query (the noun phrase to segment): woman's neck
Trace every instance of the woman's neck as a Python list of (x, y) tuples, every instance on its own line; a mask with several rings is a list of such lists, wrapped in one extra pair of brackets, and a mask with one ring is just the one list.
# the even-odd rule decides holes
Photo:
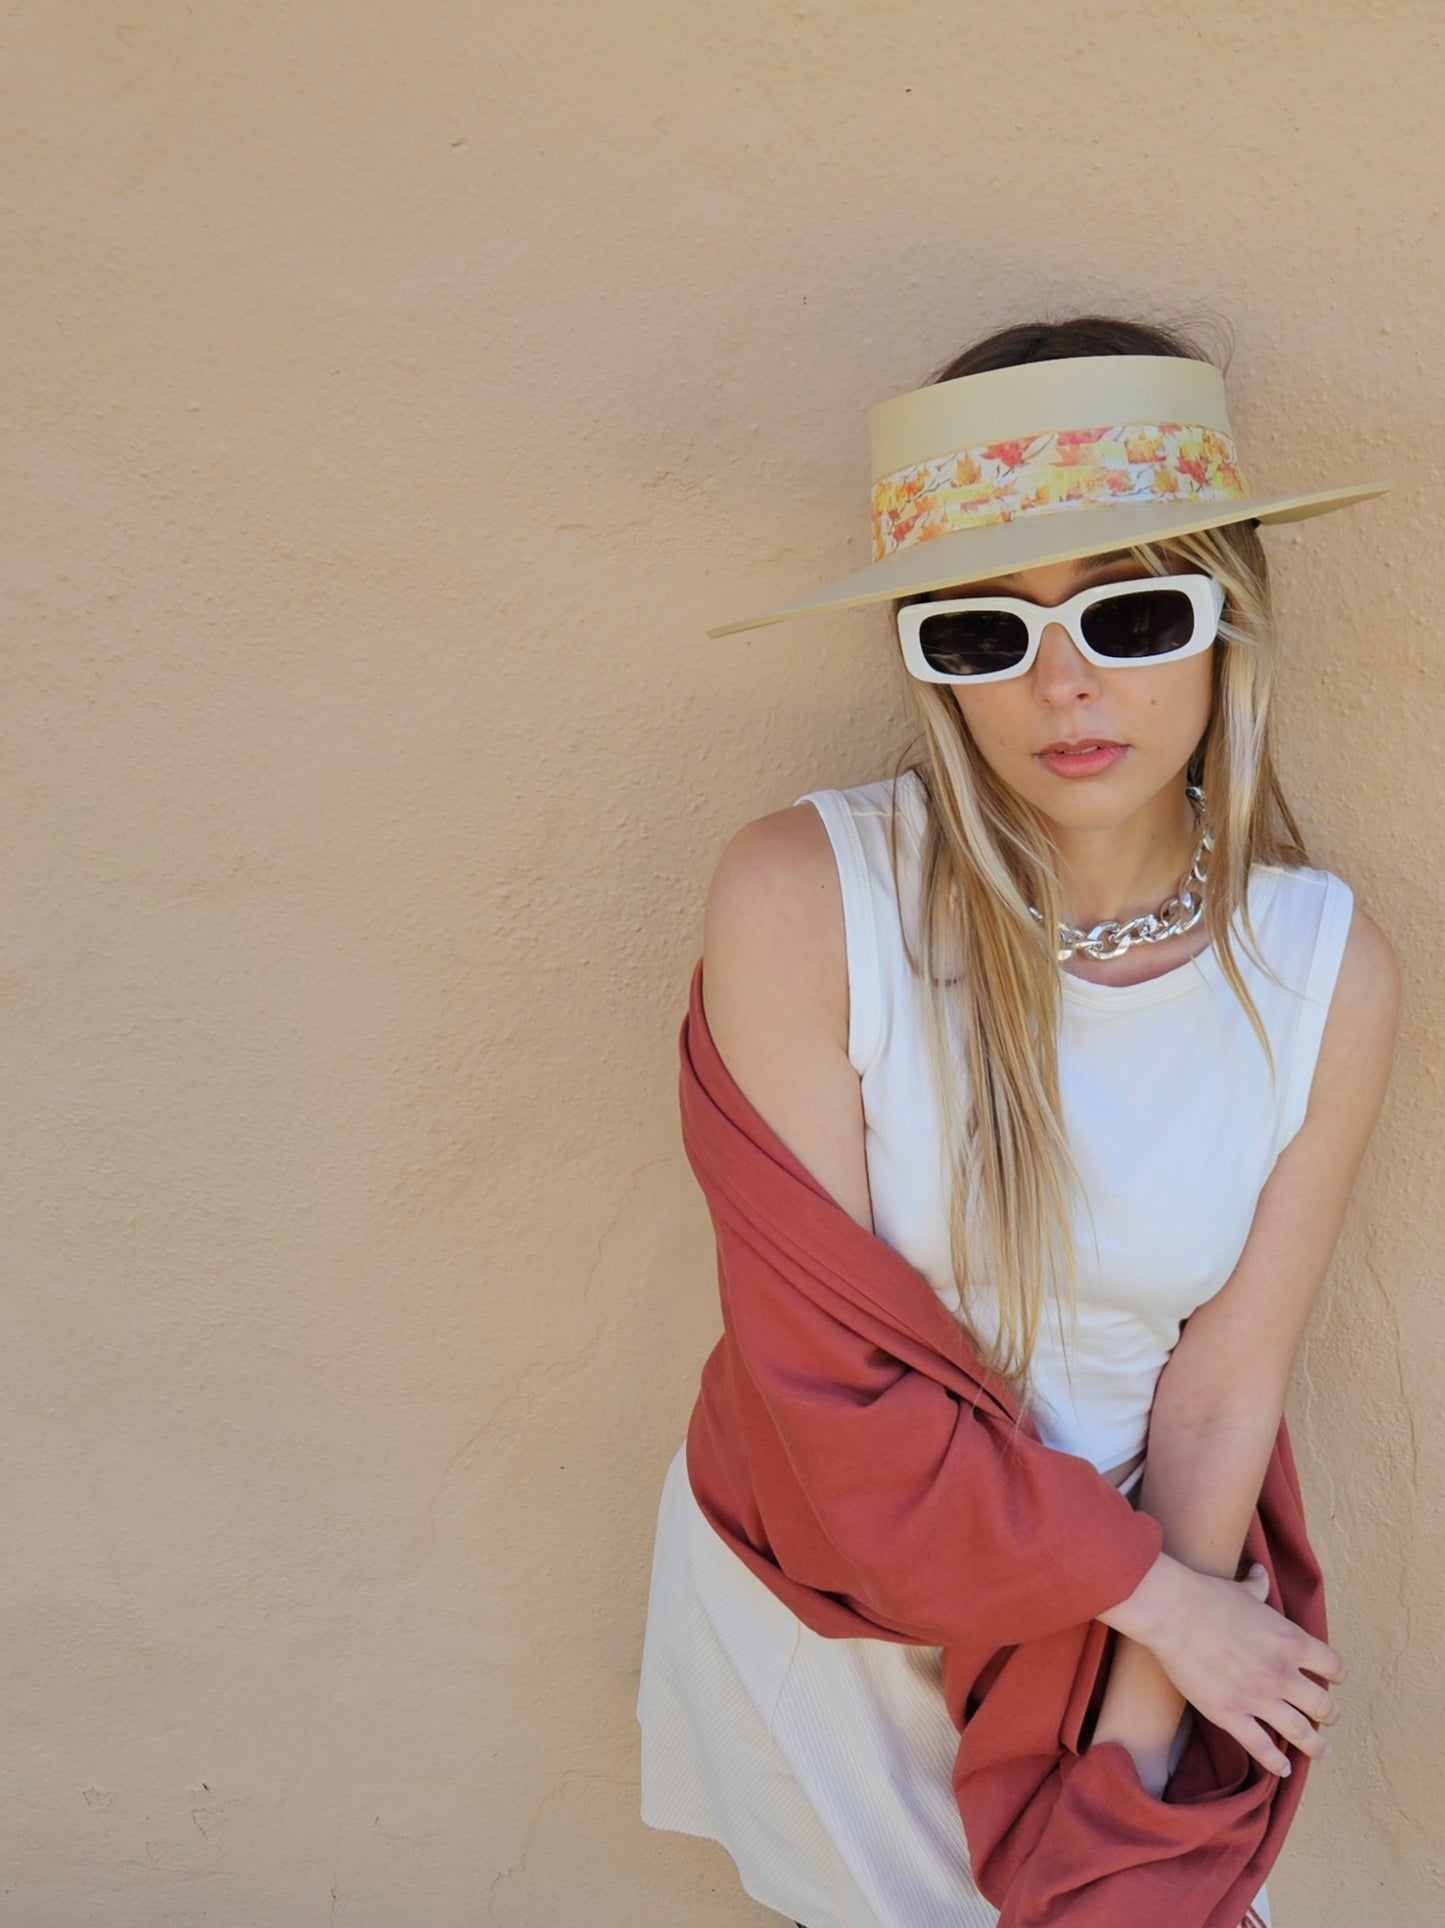
[(1120, 921), (1151, 912), (1179, 889), (1191, 866), (1199, 834), (1194, 808), (1184, 790), (1182, 777), (1178, 788), (1163, 795), (1122, 824), (1083, 829), (1054, 826), (1051, 833), (1059, 855), (1066, 921), (1084, 930), (1106, 921)]

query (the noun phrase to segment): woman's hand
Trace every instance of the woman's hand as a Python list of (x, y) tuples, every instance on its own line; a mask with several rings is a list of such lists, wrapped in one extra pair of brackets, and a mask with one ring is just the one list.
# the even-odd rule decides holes
[(1310, 1675), (1338, 1683), (1347, 1677), (1342, 1656), (1267, 1604), (1268, 1575), (1258, 1566), (1239, 1582), (1197, 1571), (1163, 1553), (1132, 1595), (1098, 1618), (1150, 1650), (1179, 1693), (1206, 1718), (1231, 1735), (1270, 1772), (1286, 1776), (1290, 1771), (1288, 1759), (1266, 1728), (1314, 1759), (1327, 1751), (1329, 1742), (1321, 1730), (1339, 1718), (1329, 1689)]

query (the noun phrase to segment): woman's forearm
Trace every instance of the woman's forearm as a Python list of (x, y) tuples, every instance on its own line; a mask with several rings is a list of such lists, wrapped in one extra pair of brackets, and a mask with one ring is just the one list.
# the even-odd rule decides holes
[[(1245, 1422), (1222, 1421), (1208, 1428), (1172, 1425), (1166, 1401), (1156, 1400), (1138, 1506), (1164, 1525), (1164, 1551), (1197, 1571), (1234, 1578), (1278, 1429), (1278, 1416), (1266, 1412)], [(1161, 1794), (1168, 1776), (1168, 1757), (1187, 1704), (1147, 1648), (1119, 1634), (1092, 1739), (1120, 1741), (1130, 1752), (1145, 1787)]]
[(1142, 1784), (1152, 1795), (1161, 1795), (1169, 1777), (1169, 1754), (1187, 1704), (1147, 1649), (1119, 1633), (1091, 1743), (1112, 1740), (1120, 1742), (1130, 1753)]

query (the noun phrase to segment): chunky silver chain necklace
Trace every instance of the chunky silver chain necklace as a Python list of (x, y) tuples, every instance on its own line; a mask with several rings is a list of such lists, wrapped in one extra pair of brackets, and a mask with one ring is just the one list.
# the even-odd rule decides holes
[[(1120, 955), (1137, 943), (1155, 943), (1186, 932), (1197, 926), (1204, 913), (1203, 888), (1207, 879), (1208, 857), (1215, 843), (1211, 832), (1202, 830), (1190, 868), (1178, 892), (1167, 898), (1157, 911), (1134, 917), (1123, 923), (1109, 919), (1087, 930), (1060, 924), (1056, 957), (1062, 963), (1077, 955), (1103, 961)], [(1197, 821), (1202, 821), (1204, 802), (1202, 787), (1188, 783), (1186, 793), (1195, 807)], [(1042, 924), (1042, 913), (1030, 904), (1030, 914)]]

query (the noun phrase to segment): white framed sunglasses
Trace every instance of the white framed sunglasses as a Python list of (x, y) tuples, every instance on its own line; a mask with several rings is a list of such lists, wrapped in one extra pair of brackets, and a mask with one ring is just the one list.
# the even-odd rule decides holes
[(1009, 596), (968, 596), (907, 604), (897, 612), (898, 632), (906, 668), (916, 679), (937, 683), (991, 683), (1026, 674), (1037, 657), (1044, 627), (1061, 622), (1090, 663), (1107, 668), (1156, 664), (1197, 654), (1211, 646), (1217, 635), (1226, 594), (1215, 577), (1201, 572), (1146, 577), (1094, 585), (1053, 608)]

